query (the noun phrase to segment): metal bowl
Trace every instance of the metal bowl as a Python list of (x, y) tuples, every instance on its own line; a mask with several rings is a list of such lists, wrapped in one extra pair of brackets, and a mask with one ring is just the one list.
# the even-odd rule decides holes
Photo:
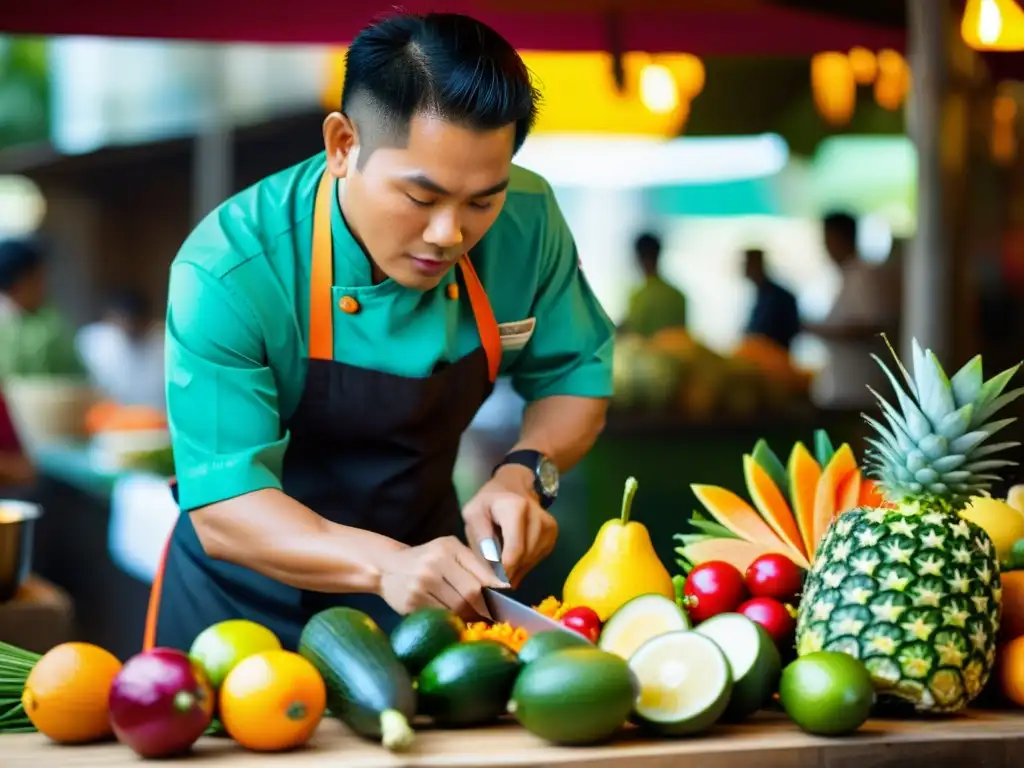
[(39, 505), (19, 500), (0, 500), (0, 602), (5, 602), (13, 598), (27, 578), (31, 570), (35, 522), (42, 514), (42, 509)]

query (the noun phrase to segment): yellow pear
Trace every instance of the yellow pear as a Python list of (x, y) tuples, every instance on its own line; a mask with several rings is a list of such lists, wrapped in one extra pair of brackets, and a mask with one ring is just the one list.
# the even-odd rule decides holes
[(639, 483), (631, 476), (626, 482), (620, 517), (608, 520), (600, 528), (591, 547), (572, 569), (563, 588), (563, 603), (568, 607), (587, 606), (596, 612), (602, 621), (606, 621), (617, 609), (630, 600), (644, 594), (656, 593), (675, 600), (675, 591), (671, 576), (655, 552), (649, 533), (645, 526), (629, 519), (631, 504)]
[(1011, 487), (1009, 490), (1006, 501), (1012, 507), (1023, 514), (1024, 514), (1024, 485), (1019, 484)]
[(960, 513), (961, 517), (979, 526), (988, 534), (994, 545), (997, 557), (1001, 563), (1009, 560), (1013, 546), (1019, 539), (1024, 538), (1024, 514), (1006, 502), (992, 497), (979, 496), (973, 498)]

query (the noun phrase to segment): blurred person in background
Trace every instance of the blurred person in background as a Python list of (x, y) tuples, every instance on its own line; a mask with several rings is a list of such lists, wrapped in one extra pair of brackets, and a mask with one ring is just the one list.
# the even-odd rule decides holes
[(664, 328), (686, 327), (687, 318), (687, 300), (683, 293), (664, 279), (660, 271), (661, 241), (655, 234), (643, 233), (636, 239), (634, 247), (635, 257), (643, 277), (643, 283), (634, 290), (629, 300), (627, 316), (619, 330), (650, 337)]
[(758, 335), (770, 339), (788, 352), (791, 348), (793, 340), (801, 331), (801, 322), (796, 298), (792, 292), (772, 280), (766, 269), (765, 251), (759, 249), (749, 249), (744, 252), (745, 264), (745, 276), (755, 287), (755, 300), (745, 330), (746, 335)]
[(0, 380), (12, 376), (26, 375), (47, 376), (80, 375), (83, 370), (75, 349), (73, 330), (58, 310), (47, 303), (46, 288), (47, 268), (42, 249), (36, 241), (25, 239), (9, 239), (0, 242)]
[(858, 226), (854, 215), (844, 212), (833, 212), (823, 218), (823, 238), (826, 251), (840, 271), (842, 283), (836, 299), (829, 313), (822, 322), (806, 326), (806, 330), (824, 340), (828, 354), (828, 365), (814, 381), (814, 395), (819, 404), (840, 407), (862, 407), (875, 402), (867, 386), (884, 386), (884, 375), (869, 355), (885, 351), (879, 334), (887, 333), (895, 344), (900, 309), (898, 276), (893, 268), (864, 261), (857, 248)]
[(163, 410), (165, 406), (164, 350), (164, 324), (153, 316), (149, 300), (142, 291), (132, 288), (123, 288), (109, 294), (101, 321), (83, 327), (77, 334), (76, 345), (92, 382), (104, 397), (124, 405), (143, 405)]

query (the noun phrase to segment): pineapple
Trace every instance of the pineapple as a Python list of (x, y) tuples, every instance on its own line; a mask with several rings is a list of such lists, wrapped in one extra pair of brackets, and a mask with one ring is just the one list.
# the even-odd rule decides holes
[(895, 389), (899, 411), (876, 393), (887, 426), (868, 416), (864, 417), (876, 432), (865, 460), (891, 507), (857, 508), (838, 517), (829, 527), (814, 558), (801, 601), (797, 630), (797, 653), (803, 655), (824, 649), (846, 652), (864, 661), (880, 696), (904, 700), (921, 712), (947, 713), (959, 711), (980, 693), (991, 673), (995, 659), (1001, 597), (999, 564), (992, 541), (983, 529), (958, 515), (972, 497), (985, 493), (998, 477), (993, 471), (1015, 463), (991, 457), (1018, 443), (988, 443), (990, 437), (1015, 419), (992, 420), (995, 413), (1024, 392), (1024, 388), (1003, 393), (1019, 365), (984, 382), (980, 357), (974, 358), (948, 380), (935, 356), (913, 343), (913, 377), (896, 361), (907, 387), (874, 355)]

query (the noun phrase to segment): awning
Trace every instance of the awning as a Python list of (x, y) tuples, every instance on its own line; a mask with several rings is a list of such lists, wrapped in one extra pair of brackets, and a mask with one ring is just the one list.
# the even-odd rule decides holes
[[(903, 50), (906, 33), (897, 27), (847, 19), (828, 12), (780, 6), (765, 0), (408, 0), (400, 5), (407, 11), (450, 11), (467, 13), (493, 26), (518, 48), (526, 50), (606, 50), (612, 46), (652, 52), (686, 51), (701, 55), (807, 55), (825, 49), (845, 50), (860, 44), (875, 50), (888, 47)], [(150, 0), (95, 0), (71, 4), (65, 0), (36, 0), (7, 3), (0, 18), (0, 31), (17, 34), (52, 35), (96, 35), (126, 37), (187, 39), (226, 42), (343, 44), (386, 7), (377, 0), (298, 0), (292, 3), (269, 0)]]

